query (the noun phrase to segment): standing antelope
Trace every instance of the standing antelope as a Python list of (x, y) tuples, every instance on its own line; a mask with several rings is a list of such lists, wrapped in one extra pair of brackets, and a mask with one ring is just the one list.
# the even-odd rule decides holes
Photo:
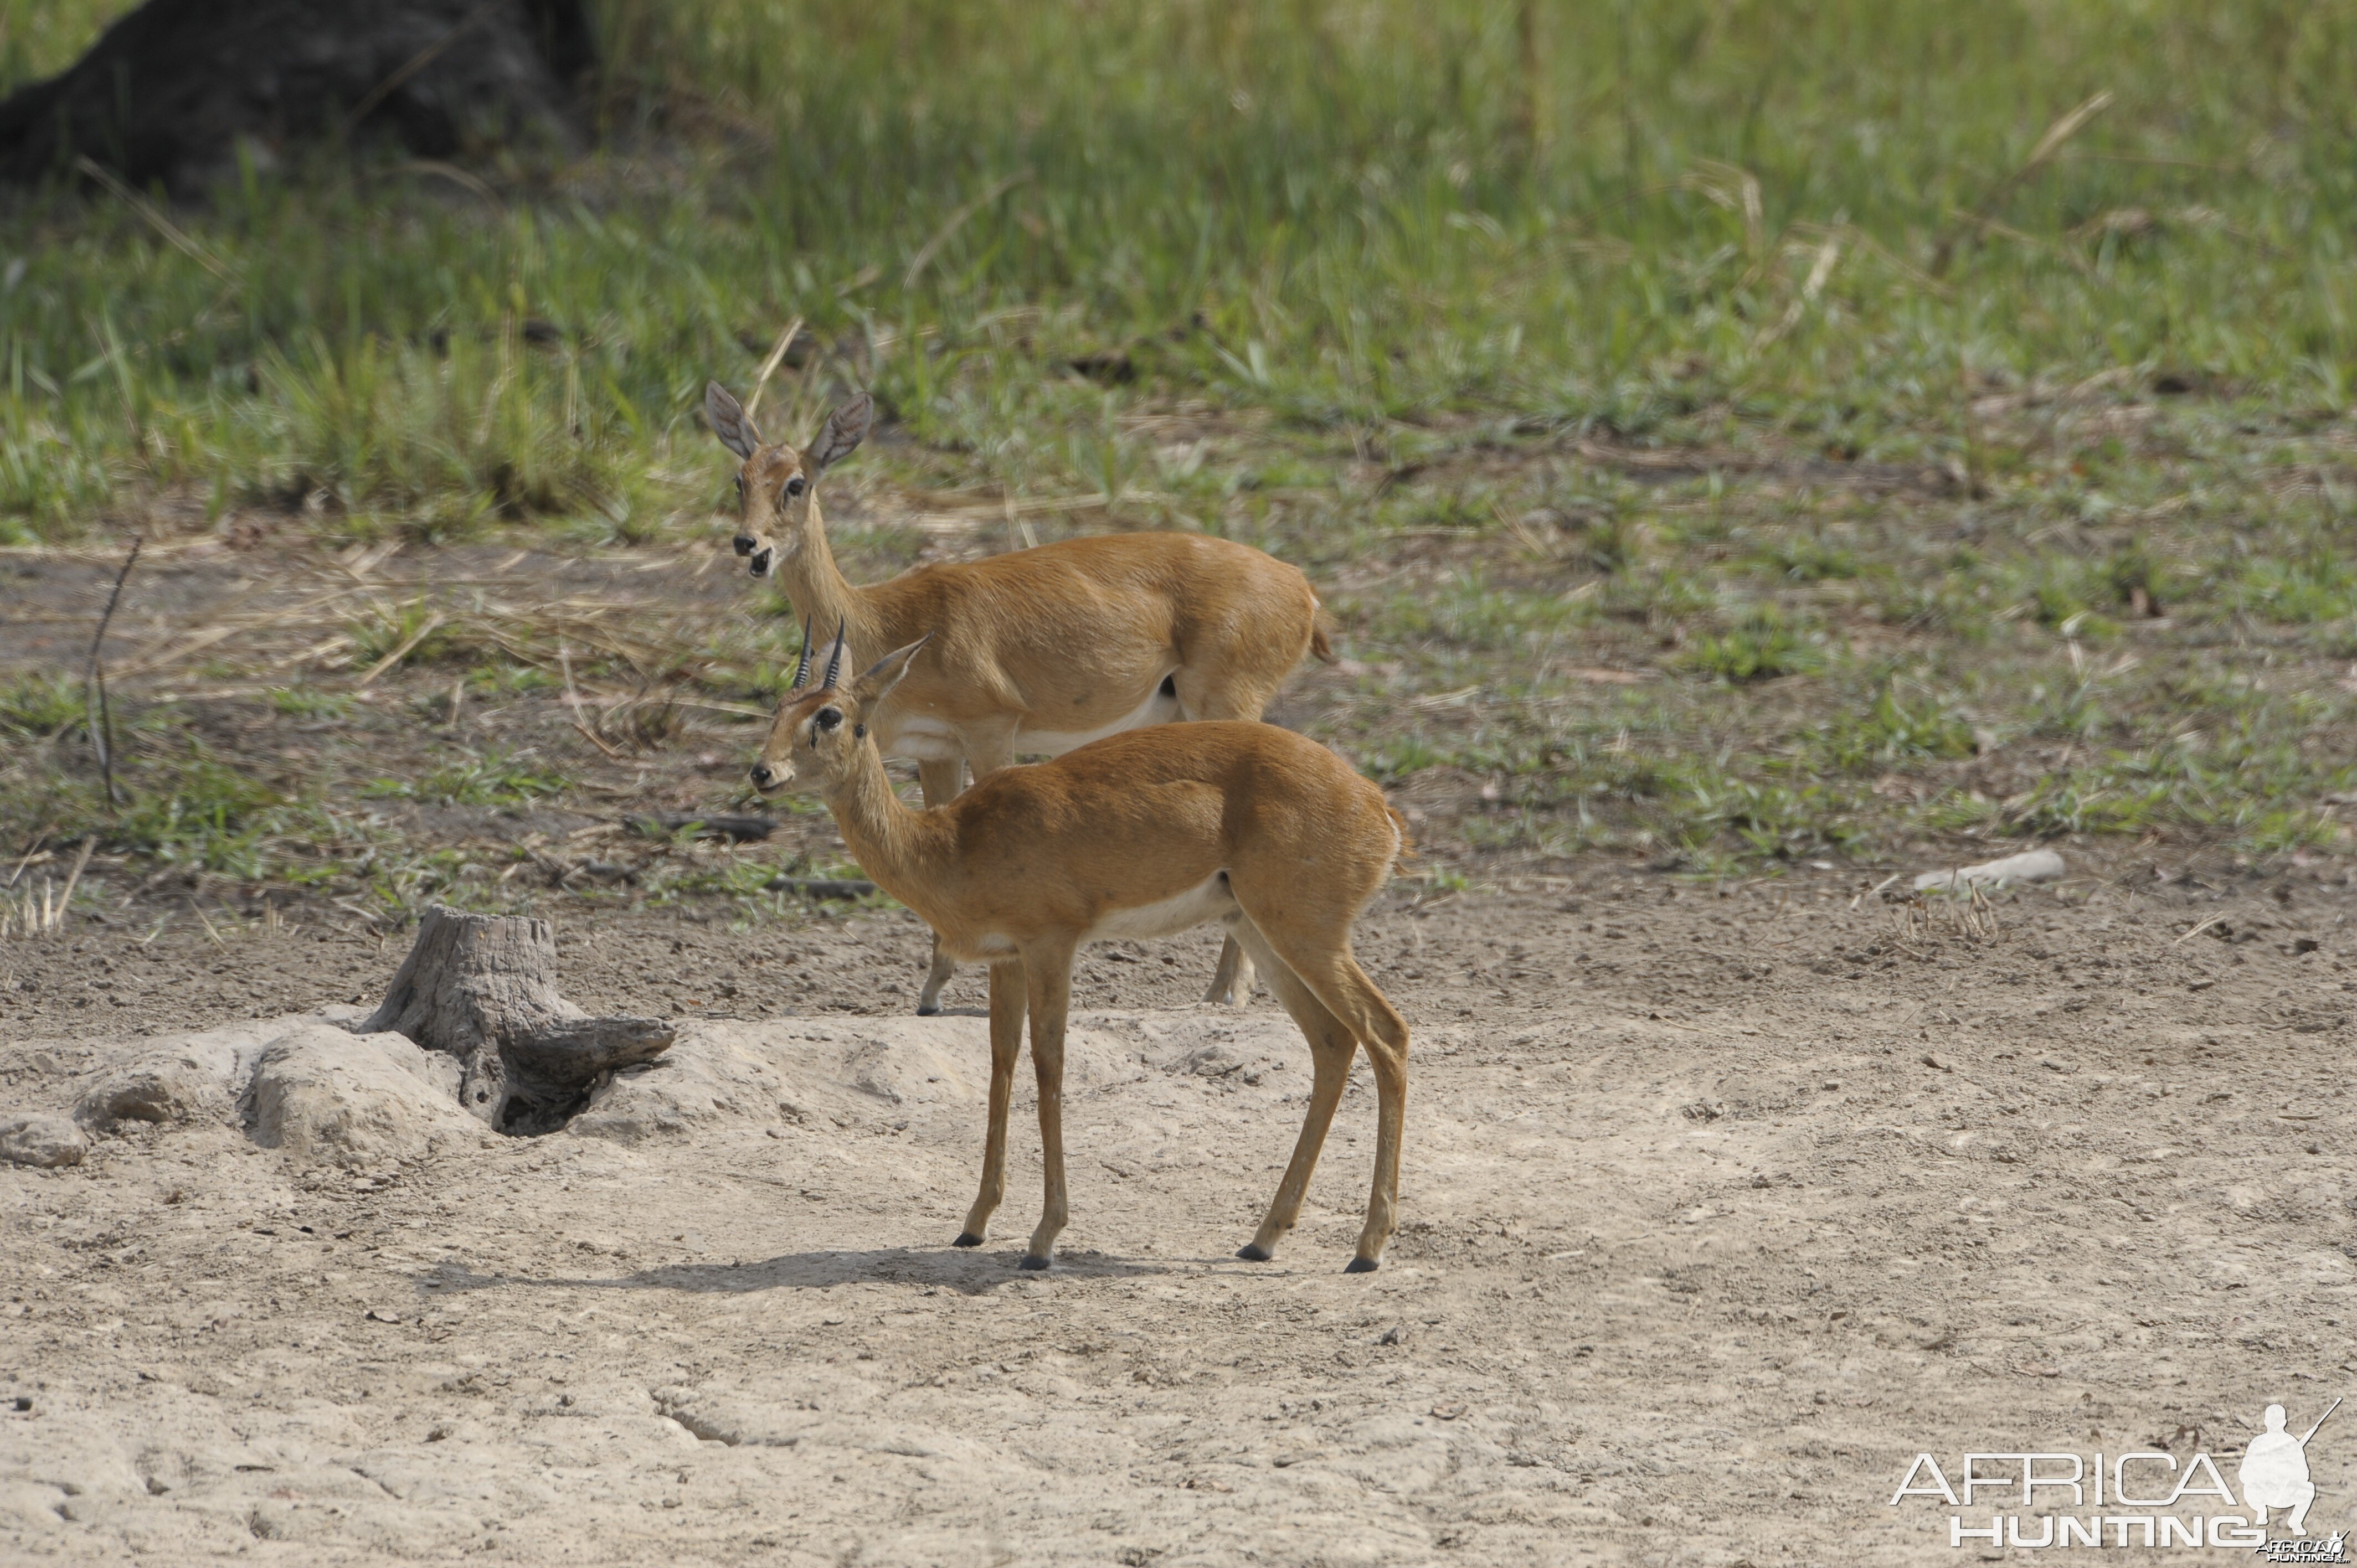
[[(873, 401), (863, 392), (835, 410), (808, 449), (767, 442), (730, 392), (714, 381), (706, 390), (706, 415), (720, 442), (739, 459), (740, 521), (734, 545), (756, 576), (776, 575), (804, 626), (842, 627), (855, 663), (930, 635), (927, 654), (889, 704), (868, 717), (884, 754), (917, 762), (923, 800), (936, 806), (957, 795), (967, 764), (977, 780), (1028, 755), (1057, 756), (1118, 731), (1180, 720), (1257, 720), (1306, 651), (1330, 662), (1334, 655), (1318, 621), (1318, 601), (1301, 572), (1248, 546), (1201, 535), (1157, 532), (1076, 539), (968, 563), (925, 565), (877, 585), (856, 587), (842, 575), (831, 553), (814, 489), (820, 475), (859, 446), (871, 425)], [(1248, 1003), (1254, 982), (1251, 959), (1228, 941), (1204, 1000)], [(931, 1015), (955, 963), (938, 941), (917, 1011)]]
[(1376, 1165), (1364, 1223), (1348, 1273), (1373, 1271), (1394, 1227), (1409, 1036), (1403, 1019), (1354, 961), (1350, 929), (1390, 875), (1404, 837), (1379, 789), (1317, 742), (1272, 725), (1228, 721), (1156, 727), (1110, 736), (1037, 766), (993, 772), (944, 806), (912, 810), (891, 789), (872, 724), (926, 643), (902, 646), (841, 687), (845, 644), (838, 634), (817, 688), (809, 689), (810, 644), (750, 778), (764, 795), (796, 787), (820, 793), (865, 872), (932, 925), (943, 951), (988, 965), (992, 1069), (981, 1188), (955, 1245), (978, 1246), (1004, 1194), (1006, 1115), (1028, 1006), (1043, 1147), (1045, 1203), (1021, 1266), (1046, 1269), (1068, 1217), (1060, 1119), (1062, 1052), (1074, 951), (1084, 940), (1169, 936), (1217, 919), (1247, 952), (1309, 1042), (1315, 1075), (1304, 1126), (1267, 1214), (1240, 1257), (1264, 1262), (1294, 1224), (1359, 1046), (1368, 1050), (1378, 1092)]

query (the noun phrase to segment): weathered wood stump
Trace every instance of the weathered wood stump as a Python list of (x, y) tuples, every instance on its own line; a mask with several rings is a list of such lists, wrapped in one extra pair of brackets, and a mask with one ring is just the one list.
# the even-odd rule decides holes
[(427, 909), (414, 943), (393, 978), (382, 1004), (355, 1032), (397, 1031), (423, 1047), (449, 1053), (461, 1063), (460, 1101), (467, 1110), (503, 1132), (526, 1135), (554, 1131), (582, 1108), (602, 1076), (617, 1069), (651, 1060), (672, 1045), (676, 1028), (668, 1021), (637, 1017), (590, 1017), (557, 992), (553, 929), (544, 919), (472, 915), (437, 905)]

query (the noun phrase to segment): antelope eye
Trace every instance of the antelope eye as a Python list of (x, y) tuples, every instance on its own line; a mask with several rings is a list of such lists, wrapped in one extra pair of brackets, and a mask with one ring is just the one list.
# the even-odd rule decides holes
[(784, 495), (788, 498), (799, 497), (806, 488), (805, 478), (799, 474), (789, 479), (784, 488)]
[(745, 491), (745, 485), (743, 477), (741, 473), (734, 477), (735, 489), (741, 502)]
[(832, 732), (843, 724), (843, 714), (835, 708), (829, 706), (821, 709), (815, 716), (814, 723), (820, 730)]

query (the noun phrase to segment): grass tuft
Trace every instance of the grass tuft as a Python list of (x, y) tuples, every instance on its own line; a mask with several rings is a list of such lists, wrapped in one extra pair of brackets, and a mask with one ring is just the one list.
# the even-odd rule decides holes
[(1816, 671), (1824, 666), (1824, 655), (1803, 625), (1795, 622), (1775, 605), (1762, 603), (1746, 610), (1734, 628), (1725, 633), (1698, 639), (1680, 662), (1693, 672), (1732, 682), (1749, 682)]

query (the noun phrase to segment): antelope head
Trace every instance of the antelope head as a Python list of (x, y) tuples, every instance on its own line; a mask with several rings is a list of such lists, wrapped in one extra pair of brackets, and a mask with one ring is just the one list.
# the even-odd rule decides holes
[(807, 627), (795, 678), (775, 718), (759, 759), (748, 772), (754, 787), (766, 797), (791, 790), (823, 792), (848, 777), (867, 740), (866, 717), (890, 694), (931, 635), (888, 654), (845, 684), (842, 679), (846, 640), (842, 628), (825, 652), (823, 674), (812, 683), (813, 650)]
[(812, 519), (814, 486), (824, 470), (854, 451), (869, 431), (873, 417), (872, 398), (863, 391), (834, 410), (811, 446), (801, 451), (781, 443), (768, 443), (738, 401), (716, 381), (707, 383), (705, 408), (708, 421), (721, 443), (741, 461), (737, 477), (740, 515), (733, 546), (756, 577), (769, 576), (783, 553), (799, 550)]

